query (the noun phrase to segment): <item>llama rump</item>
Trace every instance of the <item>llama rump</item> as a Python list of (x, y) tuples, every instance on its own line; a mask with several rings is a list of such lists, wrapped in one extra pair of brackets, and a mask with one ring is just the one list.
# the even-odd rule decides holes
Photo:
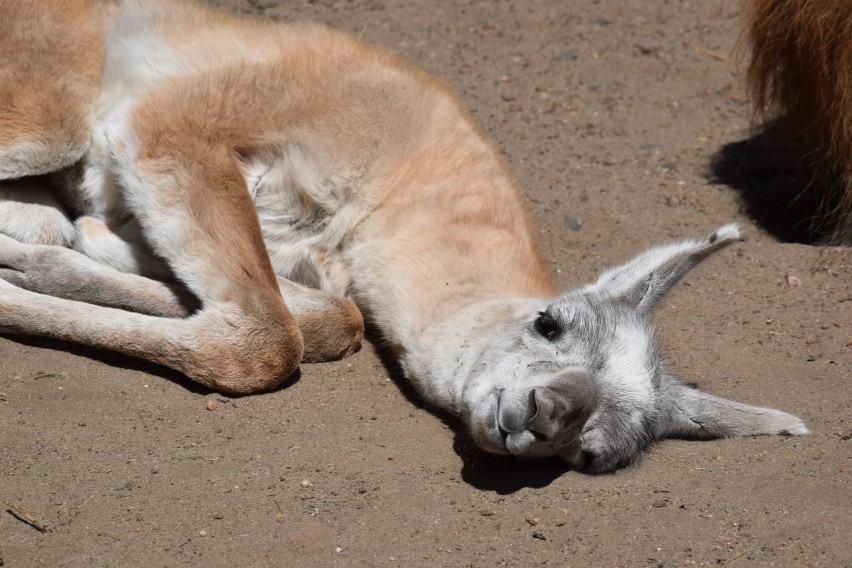
[(816, 173), (807, 191), (818, 192), (818, 216), (813, 220), (815, 232), (822, 235), (825, 243), (852, 245), (852, 3), (848, 0), (749, 0), (746, 9), (746, 26), (744, 38), (750, 54), (747, 78), (750, 96), (759, 115), (766, 120), (780, 118), (795, 143), (801, 146), (805, 158), (802, 165)]

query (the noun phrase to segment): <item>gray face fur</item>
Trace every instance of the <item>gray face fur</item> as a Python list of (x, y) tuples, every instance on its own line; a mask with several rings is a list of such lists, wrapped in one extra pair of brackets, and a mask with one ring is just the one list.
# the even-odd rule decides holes
[(745, 405), (710, 395), (687, 386), (669, 373), (657, 351), (649, 312), (666, 291), (701, 260), (740, 237), (736, 225), (726, 225), (704, 238), (653, 248), (620, 267), (605, 272), (596, 283), (568, 293), (497, 325), (487, 346), (481, 350), (464, 384), (462, 414), (480, 447), (492, 452), (531, 456), (563, 456), (575, 469), (602, 473), (633, 463), (651, 442), (665, 437), (698, 438), (738, 437), (762, 434), (806, 434), (808, 430), (799, 418), (773, 409)]

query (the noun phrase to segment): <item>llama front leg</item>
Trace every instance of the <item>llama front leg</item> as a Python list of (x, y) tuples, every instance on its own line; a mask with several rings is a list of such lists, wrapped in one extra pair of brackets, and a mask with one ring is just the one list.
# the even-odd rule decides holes
[(0, 279), (0, 329), (4, 332), (57, 339), (120, 352), (126, 355), (145, 359), (180, 370), (189, 375), (192, 371), (187, 361), (193, 346), (192, 325), (184, 320), (158, 318), (44, 295), (20, 288)]
[(197, 382), (219, 392), (234, 394), (246, 394), (274, 388), (294, 372), (301, 359), (301, 336), (294, 324), (295, 336), (278, 322), (252, 321), (238, 305), (221, 305), (205, 308), (188, 318), (157, 317), (50, 296), (26, 290), (0, 279), (0, 331), (56, 339), (115, 351), (130, 356), (145, 359), (178, 370)]
[(56, 198), (45, 186), (45, 182), (36, 178), (25, 178), (18, 180), (0, 182), (0, 234), (8, 235), (21, 242), (65, 246), (69, 246), (74, 242), (75, 228)]
[(154, 163), (151, 156), (139, 156), (135, 144), (144, 134), (127, 130), (112, 131), (111, 157), (132, 215), (137, 218), (156, 255), (165, 260), (176, 277), (200, 302), (200, 310), (185, 319), (156, 317), (52, 297), (5, 284), (0, 299), (0, 328), (12, 332), (61, 339), (108, 349), (169, 366), (213, 390), (241, 395), (270, 389), (280, 384), (298, 368), (303, 352), (303, 339), (296, 323), (285, 304), (270, 265), (254, 210), (235, 162), (224, 148), (199, 146), (178, 139), (178, 145), (161, 154), (162, 144), (155, 150), (168, 164)]
[[(30, 291), (55, 297), (154, 316), (169, 318), (186, 318), (199, 309), (198, 301), (187, 293), (182, 287), (119, 271), (94, 261), (76, 251), (60, 247), (23, 244), (0, 234), (0, 279)], [(337, 360), (359, 350), (364, 330), (363, 319), (358, 309), (350, 300), (296, 284), (278, 276), (278, 284), (286, 303), (304, 338), (305, 347), (302, 362), (313, 363)]]
[(179, 286), (120, 271), (99, 263), (71, 249), (55, 246), (25, 244), (0, 234), (0, 279), (24, 289), (46, 295), (91, 304), (166, 318), (182, 318), (188, 316), (197, 309), (197, 302)]
[(300, 285), (279, 276), (278, 281), (281, 292), (289, 309), (295, 318), (304, 339), (303, 363), (315, 363), (338, 360), (359, 350), (364, 333), (364, 322), (361, 312), (355, 304), (347, 298), (332, 295), (319, 290)]
[[(61, 340), (109, 350), (156, 363), (177, 370), (193, 380), (215, 391), (235, 395), (259, 392), (273, 388), (292, 374), (299, 362), (284, 366), (279, 363), (280, 358), (276, 353), (292, 351), (292, 339), (272, 331), (258, 338), (246, 338), (246, 330), (233, 329), (240, 316), (238, 311), (224, 309), (203, 311), (188, 319), (161, 318), (47, 296), (19, 288), (0, 280), (0, 331)], [(229, 328), (231, 333), (223, 334)]]

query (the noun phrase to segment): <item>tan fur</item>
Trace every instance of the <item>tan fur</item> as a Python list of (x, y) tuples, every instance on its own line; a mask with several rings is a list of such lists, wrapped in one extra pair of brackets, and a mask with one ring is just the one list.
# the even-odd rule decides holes
[[(319, 185), (336, 184), (328, 195), (306, 186), (300, 200), (321, 210), (340, 209), (323, 243), (310, 258), (327, 291), (352, 293), (393, 345), (410, 349), (414, 331), (439, 324), (457, 307), (491, 298), (550, 295), (555, 292), (518, 192), (501, 158), (443, 83), (379, 49), (319, 26), (287, 26), (229, 16), (187, 2), (54, 0), (37, 10), (26, 1), (1, 2), (2, 98), (15, 104), (0, 105), (0, 169), (7, 178), (59, 170), (86, 154), (81, 167), (67, 172), (68, 203), (83, 216), (77, 224), (77, 249), (119, 269), (145, 272), (135, 253), (124, 262), (114, 258), (115, 230), (125, 239), (142, 237), (201, 302), (201, 311), (181, 322), (173, 317), (184, 313), (171, 288), (139, 287), (121, 275), (92, 269), (82, 260), (67, 261), (102, 284), (103, 294), (59, 289), (47, 274), (41, 279), (22, 277), (23, 269), (7, 273), (7, 280), (34, 291), (170, 318), (159, 323), (133, 319), (114, 324), (127, 329), (126, 337), (105, 326), (79, 326), (68, 315), (85, 309), (50, 303), (56, 323), (6, 324), (13, 329), (108, 347), (175, 367), (201, 383), (227, 392), (250, 392), (275, 386), (302, 361), (337, 359), (357, 349), (363, 334), (363, 318), (350, 300), (312, 291), (276, 277), (252, 201), (246, 191), (247, 168), (268, 154), (274, 162), (283, 147), (320, 161)], [(146, 60), (168, 51), (156, 73), (184, 65), (166, 76), (117, 78), (127, 63), (113, 53), (135, 30), (110, 32), (135, 10), (145, 18), (159, 19)], [(120, 199), (79, 190), (99, 167), (109, 168), (124, 187)], [(124, 213), (115, 207), (132, 209), (134, 230), (125, 230)], [(25, 161), (13, 154), (20, 144), (33, 144)], [(290, 297), (286, 307), (278, 289)], [(111, 322), (120, 315), (103, 312)]]
[(114, 3), (106, 0), (47, 0), (36, 2), (25, 0), (4, 0), (0, 5), (0, 22), (7, 22), (2, 28), (4, 33), (0, 45), (0, 147), (9, 147), (21, 142), (37, 141), (46, 147), (36, 162), (29, 164), (31, 173), (45, 173), (67, 166), (80, 158), (88, 145), (88, 134), (91, 123), (91, 106), (97, 94), (97, 85), (103, 59), (103, 27), (115, 9)]
[(791, 135), (805, 146), (808, 162), (816, 167), (819, 177), (817, 187), (824, 191), (822, 209), (833, 242), (852, 244), (852, 4), (847, 0), (748, 0), (745, 40), (751, 53), (747, 76), (752, 99), (765, 118), (783, 117)]

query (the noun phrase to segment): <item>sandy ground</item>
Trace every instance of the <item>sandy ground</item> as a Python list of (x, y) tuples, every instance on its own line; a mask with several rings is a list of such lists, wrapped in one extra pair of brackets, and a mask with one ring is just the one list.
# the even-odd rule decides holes
[[(751, 130), (740, 70), (729, 60), (738, 34), (738, 0), (560, 0), (500, 1), (308, 0), (213, 0), (228, 9), (282, 20), (321, 20), (387, 46), (454, 83), (485, 129), (505, 151), (528, 197), (544, 246), (565, 288), (589, 281), (598, 271), (652, 242), (700, 232), (732, 219), (742, 224), (747, 238), (706, 262), (675, 290), (656, 316), (662, 342), (674, 370), (710, 391), (799, 413), (813, 429), (812, 436), (698, 443), (671, 441), (657, 445), (637, 467), (600, 477), (569, 472), (561, 463), (491, 458), (474, 449), (462, 430), (417, 405), (369, 346), (340, 363), (304, 366), (300, 378), (280, 392), (235, 400), (198, 391), (179, 377), (120, 357), (15, 337), (0, 337), (0, 500), (22, 507), (51, 529), (42, 533), (4, 511), (0, 515), (0, 543), (5, 566), (689, 566), (693, 565), (852, 566), (852, 491), (850, 485), (852, 318), (852, 250), (784, 242), (801, 235), (785, 229), (798, 211), (772, 190), (797, 184), (795, 169)], [(216, 412), (205, 409), (209, 399), (220, 401)]]

